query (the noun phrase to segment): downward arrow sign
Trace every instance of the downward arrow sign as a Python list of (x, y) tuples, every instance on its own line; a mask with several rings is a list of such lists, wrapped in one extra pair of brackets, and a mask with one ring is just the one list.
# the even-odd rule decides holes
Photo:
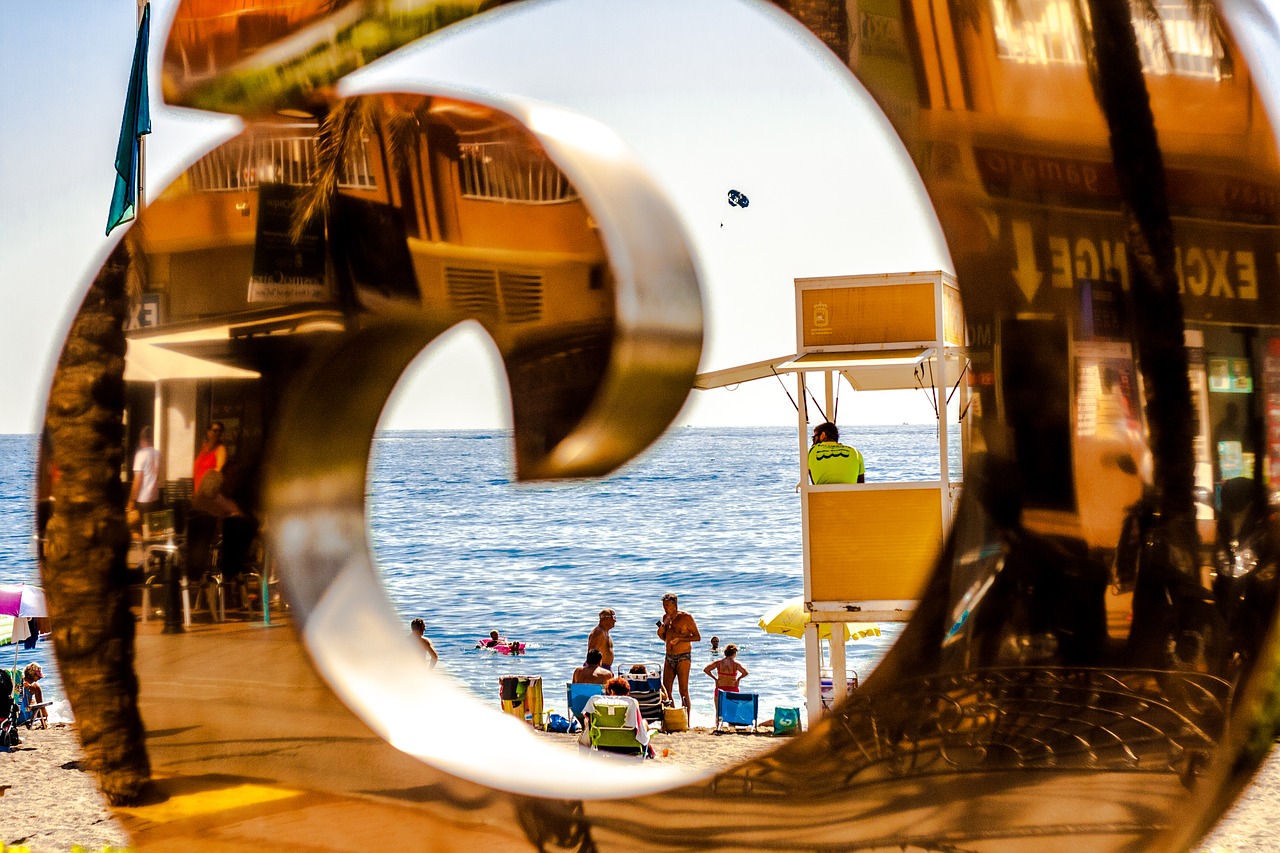
[(1017, 265), (1012, 274), (1018, 286), (1023, 293), (1028, 303), (1033, 302), (1045, 275), (1038, 269), (1035, 258), (1032, 229), (1030, 223), (1015, 220), (1011, 226), (1014, 242)]

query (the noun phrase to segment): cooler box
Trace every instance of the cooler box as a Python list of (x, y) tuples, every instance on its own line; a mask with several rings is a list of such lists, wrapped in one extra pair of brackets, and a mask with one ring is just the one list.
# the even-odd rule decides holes
[(774, 725), (773, 732), (774, 736), (796, 734), (800, 733), (800, 709), (796, 707), (776, 707), (773, 715)]
[(544, 728), (546, 723), (543, 704), (542, 681), (540, 676), (527, 676), (507, 675), (499, 678), (501, 707), (504, 712), (520, 718), (537, 728)]
[(642, 663), (620, 668), (617, 674), (627, 678), (632, 696), (637, 692), (661, 691), (662, 685), (662, 671), (660, 665), (652, 663)]

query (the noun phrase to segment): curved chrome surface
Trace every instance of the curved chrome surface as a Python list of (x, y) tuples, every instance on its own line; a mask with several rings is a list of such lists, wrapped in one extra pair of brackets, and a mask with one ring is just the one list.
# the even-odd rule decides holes
[[(364, 813), (386, 840), (411, 831), (461, 844), (529, 849), (955, 849), (1184, 850), (1219, 817), (1264, 756), (1274, 732), (1276, 565), (1272, 435), (1280, 420), (1280, 188), (1274, 132), (1250, 67), (1228, 33), (1258, 25), (1227, 7), (1216, 30), (1164, 3), (1153, 11), (1179, 38), (1166, 41), (1140, 23), (1146, 73), (1088, 73), (1124, 40), (1090, 37), (1129, 29), (1118, 4), (1097, 0), (1075, 17), (1064, 3), (944, 5), (907, 1), (880, 5), (795, 4), (795, 9), (878, 100), (919, 168), (949, 243), (969, 322), (972, 404), (965, 494), (953, 528), (913, 622), (877, 672), (818, 726), (774, 753), (670, 791), (602, 799), (536, 784), (522, 758), (502, 784), (508, 793), (462, 780), (445, 743), (406, 737), (384, 710), (421, 694), (390, 682), (411, 669), (409, 642), (379, 633), (389, 611), (373, 576), (363, 532), (364, 449), (394, 378), (415, 353), (465, 312), (414, 313), (384, 284), (397, 278), (354, 244), (344, 249), (358, 321), (302, 350), (283, 347), (292, 369), (272, 374), (287, 402), (273, 413), (265, 504), (301, 632), (319, 668), (374, 730), (361, 727), (318, 680), (289, 632), (246, 628), (171, 636), (139, 632), (138, 666), (152, 762), (185, 785), (252, 780), (333, 812)], [(597, 474), (644, 446), (615, 406), (650, 387), (668, 404), (649, 437), (672, 418), (697, 358), (691, 262), (671, 312), (651, 253), (680, 235), (675, 227), (650, 238), (624, 203), (646, 187), (592, 144), (597, 132), (560, 133), (541, 108), (496, 96), (486, 105), (445, 104), (437, 115), (457, 132), (505, 112), (532, 131), (600, 219), (613, 277), (606, 335), (597, 321), (593, 346), (610, 354), (570, 390), (547, 386), (514, 403), (521, 475)], [(141, 846), (196, 831), (287, 847), (331, 831), (332, 821), (276, 820), (259, 811), (168, 828), (135, 823)], [(329, 642), (339, 602), (355, 601), (397, 674), (367, 671)], [(251, 696), (194, 664), (231, 659), (274, 680)], [(487, 325), (509, 367), (519, 362), (509, 326)], [(248, 709), (268, 722), (251, 738), (225, 719)], [(405, 759), (376, 734), (439, 762), (440, 770)], [(340, 382), (354, 404), (335, 414), (330, 403)], [(351, 431), (321, 433), (315, 422), (336, 417)], [(1117, 95), (1110, 128), (1098, 105)], [(653, 330), (670, 330), (663, 348), (651, 347)], [(351, 237), (362, 211), (333, 234)], [(1146, 206), (1163, 191), (1169, 213)], [(1139, 157), (1123, 159), (1128, 132)], [(1154, 260), (1132, 253), (1145, 242)]]

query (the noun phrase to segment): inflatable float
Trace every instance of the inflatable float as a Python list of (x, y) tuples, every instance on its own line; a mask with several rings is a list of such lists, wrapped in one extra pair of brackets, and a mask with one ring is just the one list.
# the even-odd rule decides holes
[(491, 651), (499, 654), (510, 655), (516, 655), (523, 654), (526, 650), (528, 644), (518, 641), (510, 641), (505, 638), (502, 638), (496, 641), (487, 637), (477, 641), (476, 648)]

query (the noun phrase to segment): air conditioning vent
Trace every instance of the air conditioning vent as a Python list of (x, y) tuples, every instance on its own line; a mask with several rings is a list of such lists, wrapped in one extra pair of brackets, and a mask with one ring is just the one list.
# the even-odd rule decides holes
[(502, 271), (486, 269), (449, 267), (445, 268), (446, 288), (450, 306), (458, 312), (479, 318), (514, 323), (534, 322), (542, 318), (543, 277), (537, 273)]
[(504, 272), (499, 273), (499, 286), (505, 318), (510, 323), (534, 322), (542, 317), (542, 301), (543, 281), (541, 275), (528, 273)]
[(446, 290), (451, 307), (464, 314), (490, 320), (498, 318), (498, 307), (497, 274), (494, 270), (445, 267)]

